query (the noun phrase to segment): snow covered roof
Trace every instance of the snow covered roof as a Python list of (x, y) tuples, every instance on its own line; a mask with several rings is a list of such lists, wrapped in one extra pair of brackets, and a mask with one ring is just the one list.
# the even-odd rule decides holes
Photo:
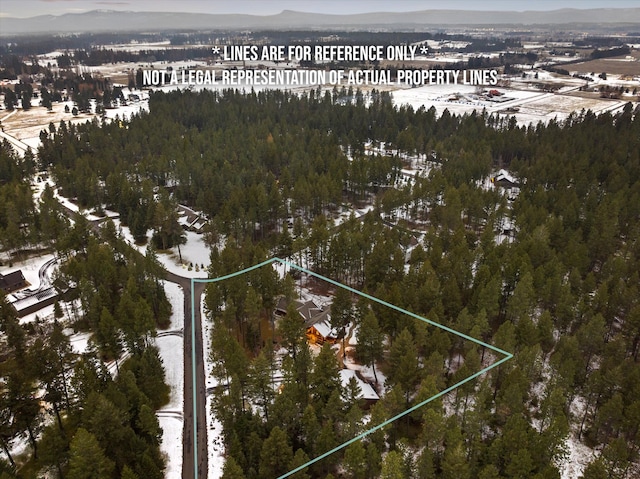
[(357, 383), (360, 388), (360, 393), (357, 397), (368, 400), (378, 400), (379, 396), (378, 395), (371, 385), (367, 383), (361, 379), (357, 376), (356, 371), (348, 369), (343, 369), (339, 371), (341, 379), (342, 385), (344, 388), (349, 382), (354, 377)]
[(46, 301), (57, 296), (57, 292), (54, 287), (49, 287), (33, 294), (17, 300), (12, 303), (19, 316), (28, 308), (29, 308), (38, 304)]
[(325, 321), (320, 321), (312, 325), (316, 330), (320, 334), (325, 338), (337, 338), (337, 332), (331, 328), (330, 324), (328, 320), (323, 320)]
[(497, 184), (501, 183), (505, 183), (514, 185), (518, 186), (518, 180), (510, 173), (507, 170), (501, 169), (496, 174), (494, 177), (494, 182)]

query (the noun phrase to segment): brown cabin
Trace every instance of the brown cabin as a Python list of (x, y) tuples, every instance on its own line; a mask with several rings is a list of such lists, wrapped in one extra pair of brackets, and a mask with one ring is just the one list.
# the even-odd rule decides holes
[(18, 290), (27, 286), (26, 280), (21, 270), (18, 270), (5, 275), (0, 272), (0, 289), (6, 293), (10, 293), (14, 291)]

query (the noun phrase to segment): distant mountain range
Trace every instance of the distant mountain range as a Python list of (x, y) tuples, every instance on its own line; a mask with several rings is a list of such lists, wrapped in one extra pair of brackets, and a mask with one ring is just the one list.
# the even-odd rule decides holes
[(0, 35), (56, 32), (61, 33), (90, 32), (108, 32), (180, 30), (255, 29), (278, 29), (387, 28), (392, 27), (412, 28), (424, 26), (465, 25), (476, 25), (597, 24), (612, 23), (637, 24), (640, 30), (640, 8), (600, 8), (596, 9), (561, 9), (553, 11), (472, 11), (450, 10), (427, 10), (411, 12), (383, 12), (345, 15), (308, 13), (286, 10), (276, 15), (264, 16), (241, 14), (220, 14), (141, 12), (98, 10), (80, 14), (44, 15), (27, 18), (0, 17)]

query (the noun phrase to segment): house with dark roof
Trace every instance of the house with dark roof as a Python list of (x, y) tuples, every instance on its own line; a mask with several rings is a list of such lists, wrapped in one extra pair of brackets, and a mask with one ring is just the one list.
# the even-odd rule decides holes
[(197, 233), (203, 233), (207, 220), (203, 214), (195, 211), (183, 205), (178, 205), (177, 209), (179, 217), (178, 218), (179, 223), (184, 230), (191, 231)]
[(10, 303), (16, 311), (17, 316), (21, 318), (35, 312), (39, 311), (47, 306), (54, 304), (59, 296), (58, 291), (53, 287), (49, 287), (26, 295), (16, 299)]
[[(295, 307), (304, 323), (306, 330), (306, 336), (309, 342), (313, 344), (322, 344), (327, 341), (332, 343), (337, 340), (338, 334), (331, 326), (330, 317), (330, 307), (319, 307), (312, 301), (301, 302), (296, 300), (294, 303)], [(289, 302), (285, 297), (281, 297), (276, 304), (274, 311), (274, 319), (279, 319), (286, 315)]]
[(5, 293), (9, 293), (28, 286), (26, 280), (21, 270), (18, 270), (5, 275), (0, 272), (0, 289), (4, 291)]
[(505, 192), (509, 200), (512, 201), (517, 197), (520, 191), (520, 182), (512, 175), (507, 171), (502, 169), (495, 174), (496, 175), (491, 177), (491, 182), (495, 187), (502, 188)]
[(507, 170), (502, 169), (497, 172), (495, 176), (492, 177), (492, 182), (497, 186), (505, 188), (519, 188), (520, 185), (517, 179), (511, 174)]

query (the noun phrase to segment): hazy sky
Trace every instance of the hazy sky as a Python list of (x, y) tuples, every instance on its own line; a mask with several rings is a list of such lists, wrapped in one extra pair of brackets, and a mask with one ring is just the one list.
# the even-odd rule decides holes
[(259, 15), (275, 14), (286, 9), (300, 11), (336, 14), (341, 13), (345, 14), (378, 11), (411, 11), (429, 9), (502, 10), (520, 11), (529, 10), (552, 10), (560, 8), (640, 7), (639, 0), (408, 0), (100, 0), (0, 0), (0, 16), (27, 17), (45, 14), (79, 13), (97, 9), (140, 11), (151, 11), (209, 13), (243, 13)]

